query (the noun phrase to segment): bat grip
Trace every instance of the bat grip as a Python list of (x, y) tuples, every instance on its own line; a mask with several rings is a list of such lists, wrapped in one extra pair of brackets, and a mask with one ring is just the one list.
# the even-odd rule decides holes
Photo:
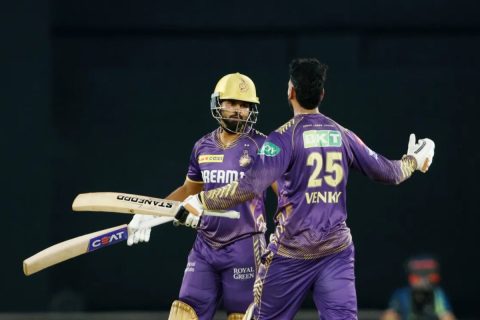
[(189, 211), (187, 210), (182, 206), (181, 205), (175, 216), (175, 219), (179, 221), (182, 224), (184, 224), (189, 214)]

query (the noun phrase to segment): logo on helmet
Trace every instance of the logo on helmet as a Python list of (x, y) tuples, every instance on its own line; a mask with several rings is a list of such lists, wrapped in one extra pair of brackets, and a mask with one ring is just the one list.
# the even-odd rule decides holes
[(248, 91), (249, 89), (248, 85), (244, 79), (241, 79), (239, 84), (239, 88), (240, 92), (244, 93)]

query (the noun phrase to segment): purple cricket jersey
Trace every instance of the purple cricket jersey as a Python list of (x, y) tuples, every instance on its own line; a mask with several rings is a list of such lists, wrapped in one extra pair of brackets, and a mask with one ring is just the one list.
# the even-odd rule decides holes
[[(253, 129), (249, 134), (240, 136), (232, 145), (225, 147), (220, 140), (220, 128), (202, 137), (197, 141), (191, 154), (187, 178), (193, 182), (203, 183), (205, 192), (228, 184), (244, 177), (245, 173), (251, 166), (267, 136)], [(248, 201), (231, 207), (231, 209), (240, 212), (240, 220), (217, 217), (203, 216), (200, 225), (197, 229), (200, 236), (213, 247), (221, 247), (239, 239), (266, 231), (264, 199), (266, 193), (262, 190)]]
[(276, 230), (268, 247), (270, 251), (285, 257), (305, 259), (314, 259), (345, 250), (352, 242), (350, 231), (345, 222), (347, 217), (346, 202), (346, 186), (350, 166), (358, 170), (373, 180), (388, 184), (398, 184), (411, 176), (415, 168), (415, 160), (408, 155), (400, 160), (391, 161), (371, 150), (353, 133), (322, 114), (302, 114), (296, 116), (268, 136), (250, 170), (245, 173), (245, 178), (220, 188), (200, 193), (206, 208), (213, 210), (226, 209), (262, 193), (273, 181), (277, 181), (279, 187), (278, 208), (275, 218)]

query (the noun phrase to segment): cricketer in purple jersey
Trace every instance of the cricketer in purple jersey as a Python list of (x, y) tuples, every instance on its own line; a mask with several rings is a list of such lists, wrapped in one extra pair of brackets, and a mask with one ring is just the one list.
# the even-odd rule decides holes
[(389, 184), (398, 184), (411, 176), (414, 170), (427, 171), (434, 155), (434, 143), (429, 138), (417, 141), (414, 135), (410, 136), (407, 154), (401, 160), (391, 161), (371, 150), (353, 133), (319, 112), (318, 106), (323, 98), (327, 67), (315, 59), (294, 59), (290, 65), (290, 79), (288, 83), (288, 99), (295, 117), (269, 135), (262, 147), (250, 170), (246, 172), (245, 177), (226, 186), (202, 192), (185, 200), (182, 204), (190, 213), (187, 219), (194, 220), (201, 215), (204, 209), (217, 210), (230, 208), (261, 193), (274, 181), (278, 181), (278, 208), (275, 217), (276, 228), (262, 261), (254, 286), (254, 304), (246, 311), (247, 319), (293, 319), (307, 293), (311, 290), (321, 319), (357, 319), (357, 305), (354, 268), (354, 248), (350, 231), (346, 224), (346, 186), (350, 167), (358, 170), (373, 180)]
[[(219, 299), (223, 296), (223, 303), (227, 312), (232, 319), (240, 319), (250, 303), (253, 299), (253, 287), (256, 274), (260, 265), (260, 259), (265, 250), (265, 242), (264, 233), (266, 229), (264, 200), (265, 192), (261, 192), (248, 201), (237, 205), (233, 209), (241, 213), (239, 220), (227, 219), (219, 217), (205, 216), (200, 220), (200, 224), (197, 228), (197, 237), (189, 255), (179, 295), (179, 299), (195, 309), (198, 319), (211, 319), (215, 314)], [(234, 143), (228, 146), (223, 145), (219, 136), (223, 128), (219, 128), (200, 139), (195, 145), (192, 152), (187, 176), (187, 180), (194, 183), (203, 183), (203, 190), (209, 190), (223, 186), (234, 181), (243, 179), (245, 172), (251, 165), (266, 137), (254, 129), (245, 135), (241, 135)]]
[[(218, 136), (222, 128), (218, 129), (206, 135), (196, 142), (191, 155), (187, 177), (190, 181), (202, 183), (205, 191), (217, 188), (242, 179), (256, 156), (266, 137), (254, 129), (247, 135), (243, 135), (231, 145), (227, 147), (223, 146)], [(214, 247), (221, 247), (239, 239), (266, 231), (264, 198), (266, 194), (264, 190), (248, 201), (236, 205), (232, 209), (241, 213), (239, 220), (207, 216), (202, 217), (198, 231), (198, 236)]]
[(359, 170), (373, 180), (389, 184), (398, 184), (411, 176), (415, 168), (411, 158), (392, 161), (371, 150), (353, 133), (322, 114), (303, 114), (297, 116), (269, 135), (251, 169), (245, 173), (245, 178), (234, 183), (235, 188), (225, 187), (226, 192), (222, 193), (215, 190), (200, 193), (206, 208), (216, 210), (229, 208), (233, 205), (262, 193), (276, 179), (279, 186), (278, 207), (275, 219), (277, 225), (274, 240), (268, 245), (271, 251), (285, 257), (306, 259), (317, 258), (343, 250), (351, 243), (350, 231), (345, 222), (347, 217), (346, 202), (346, 189), (349, 167)]
[[(229, 320), (240, 320), (253, 298), (253, 287), (261, 256), (265, 249), (265, 224), (264, 191), (253, 197), (248, 202), (237, 205), (234, 209), (240, 213), (240, 218), (236, 221), (222, 217), (194, 217), (187, 214), (184, 221), (176, 219), (175, 223), (182, 224), (198, 229), (196, 240), (189, 254), (178, 299), (173, 301), (168, 320), (188, 319), (211, 320), (214, 316), (221, 299)], [(239, 73), (232, 73), (224, 76), (218, 81), (210, 98), (210, 111), (213, 118), (217, 120), (219, 128), (198, 140), (192, 152), (187, 176), (183, 184), (168, 195), (167, 199), (184, 201), (203, 190), (210, 190), (243, 178), (245, 172), (251, 165), (266, 137), (253, 129), (257, 121), (259, 100), (253, 81), (247, 76)], [(166, 222), (157, 217), (136, 214), (128, 226), (129, 232), (127, 244), (131, 245), (142, 242), (149, 242), (151, 227)]]
[[(350, 166), (374, 180), (388, 184), (398, 184), (412, 175), (416, 165), (409, 156), (401, 160), (391, 161), (371, 150), (352, 132), (344, 128), (323, 114), (312, 114), (300, 114), (268, 136), (250, 170), (246, 172), (245, 177), (226, 186), (200, 193), (206, 209), (227, 209), (262, 192), (276, 179), (279, 187), (277, 212), (275, 216), (276, 230), (270, 242), (254, 287), (254, 300), (257, 307), (256, 314), (259, 319), (291, 319), (300, 307), (305, 293), (312, 286), (316, 287), (314, 298), (322, 316), (328, 319), (356, 319), (356, 294), (354, 284), (354, 252), (350, 230), (346, 224), (347, 215), (346, 204), (346, 186)], [(339, 311), (329, 305), (327, 301), (342, 301), (343, 310)], [(335, 273), (330, 282), (319, 281), (320, 275)]]

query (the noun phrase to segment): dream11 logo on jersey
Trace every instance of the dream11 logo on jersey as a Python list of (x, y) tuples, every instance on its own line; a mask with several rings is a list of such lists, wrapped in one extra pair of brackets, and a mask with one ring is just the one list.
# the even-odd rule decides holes
[(89, 252), (114, 244), (127, 240), (128, 236), (128, 234), (127, 227), (126, 227), (119, 230), (117, 230), (100, 235), (90, 240), (88, 250)]

